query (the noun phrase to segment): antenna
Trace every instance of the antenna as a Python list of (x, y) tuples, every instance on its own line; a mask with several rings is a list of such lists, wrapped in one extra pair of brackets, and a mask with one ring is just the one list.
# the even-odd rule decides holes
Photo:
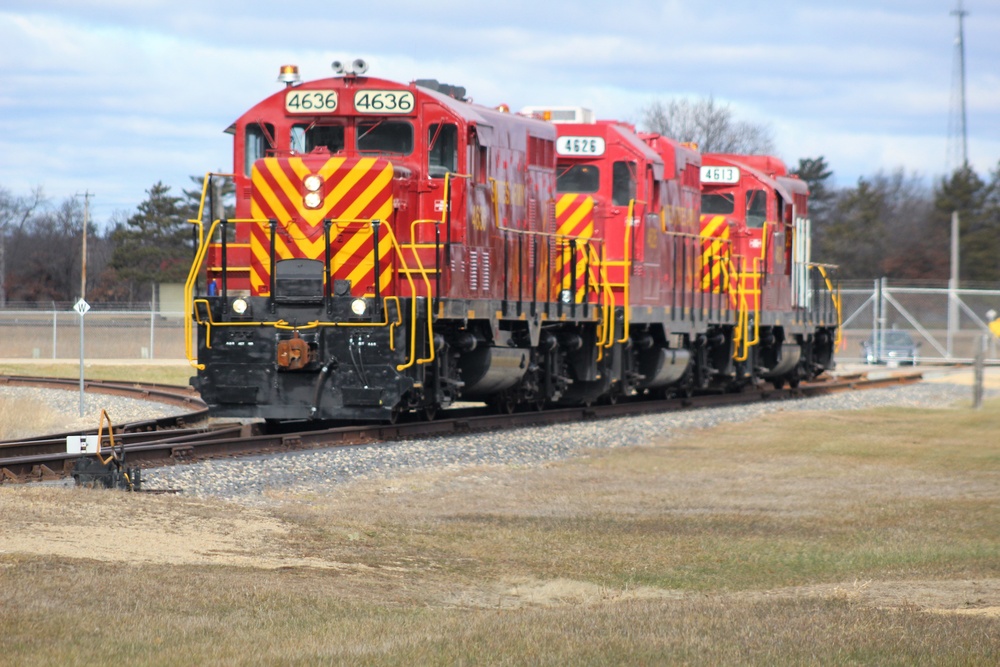
[[(964, 33), (964, 18), (969, 13), (962, 8), (962, 0), (957, 0), (957, 8), (949, 13), (958, 18), (958, 30), (955, 43), (952, 90), (951, 113), (949, 121), (949, 166), (956, 167), (968, 167), (968, 151), (967, 128), (965, 64)], [(960, 156), (955, 155), (960, 151)]]

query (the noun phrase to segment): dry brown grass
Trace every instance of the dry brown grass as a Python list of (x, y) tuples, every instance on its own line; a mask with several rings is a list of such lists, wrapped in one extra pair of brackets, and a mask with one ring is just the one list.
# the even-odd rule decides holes
[(263, 510), (199, 500), (36, 488), (0, 489), (0, 636), (4, 636), (3, 658), (19, 664), (94, 663), (197, 664), (998, 664), (1000, 611), (1000, 405), (992, 402), (983, 412), (886, 410), (849, 414), (775, 414), (754, 424), (730, 425), (677, 440), (595, 453), (570, 461), (526, 470), (494, 467), (420, 473), (347, 485), (321, 495), (270, 493), (275, 505)]
[(0, 391), (0, 440), (12, 440), (36, 435), (40, 433), (48, 433), (61, 431), (65, 421), (65, 417), (44, 405), (40, 405), (36, 402), (20, 398), (10, 398), (5, 396)]
[[(194, 370), (187, 362), (176, 361), (152, 363), (135, 362), (124, 364), (119, 360), (86, 362), (84, 368), (84, 379), (133, 381), (185, 386), (189, 385), (189, 378), (195, 374)], [(77, 379), (80, 375), (78, 362), (20, 362), (9, 361), (0, 364), (0, 375), (65, 378)]]

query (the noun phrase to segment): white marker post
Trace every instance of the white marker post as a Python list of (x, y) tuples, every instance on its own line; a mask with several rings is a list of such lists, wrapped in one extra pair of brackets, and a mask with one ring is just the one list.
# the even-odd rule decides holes
[(84, 315), (89, 311), (90, 307), (88, 303), (81, 297), (76, 303), (73, 308), (80, 315), (80, 351), (79, 386), (80, 390), (79, 407), (79, 416), (83, 418), (85, 405), (84, 380)]

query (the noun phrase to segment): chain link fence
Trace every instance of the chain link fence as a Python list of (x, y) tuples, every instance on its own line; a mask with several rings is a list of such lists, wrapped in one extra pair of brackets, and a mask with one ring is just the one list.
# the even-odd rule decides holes
[(890, 331), (905, 331), (918, 346), (919, 360), (927, 362), (971, 362), (982, 351), (986, 361), (997, 362), (997, 340), (990, 330), (989, 324), (1000, 312), (1000, 290), (978, 289), (950, 289), (946, 286), (937, 287), (892, 285), (885, 278), (866, 285), (841, 288), (843, 341), (837, 359), (847, 362), (865, 360), (863, 344), (872, 345)]
[(91, 308), (83, 317), (73, 309), (74, 303), (53, 302), (49, 304), (10, 304), (0, 311), (0, 358), (15, 359), (80, 359), (81, 321), (83, 330), (83, 353), (85, 359), (144, 359), (185, 360), (184, 323), (183, 313), (159, 311), (148, 304), (128, 306), (117, 304), (91, 304)]
[[(983, 349), (987, 361), (998, 362), (998, 344), (988, 325), (1000, 310), (1000, 290), (894, 286), (884, 279), (866, 283), (846, 284), (841, 288), (843, 336), (837, 359), (846, 363), (864, 361), (863, 342), (878, 339), (882, 331), (905, 330), (919, 346), (919, 359), (928, 362), (971, 361)], [(148, 303), (125, 306), (118, 304), (91, 304), (91, 310), (82, 316), (84, 339), (84, 358), (89, 359), (138, 359), (181, 360), (185, 359), (184, 316), (173, 302), (167, 311)], [(48, 304), (10, 304), (0, 311), (0, 359), (79, 359), (81, 317), (73, 308), (73, 302), (52, 302)]]

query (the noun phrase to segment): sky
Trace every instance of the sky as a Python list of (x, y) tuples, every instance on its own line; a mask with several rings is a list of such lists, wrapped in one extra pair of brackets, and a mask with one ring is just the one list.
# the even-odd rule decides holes
[[(475, 102), (489, 106), (570, 105), (592, 108), (598, 116), (641, 124), (642, 110), (656, 100), (711, 98), (731, 109), (735, 119), (768, 126), (780, 157), (794, 167), (800, 158), (824, 156), (833, 171), (835, 187), (852, 187), (860, 178), (901, 168), (930, 182), (957, 167), (956, 18), (951, 15), (959, 0), (870, 0), (742, 2), (731, 0), (548, 0), (464, 0), (285, 3), (261, 0), (226, 2), (179, 0), (0, 0), (0, 187), (17, 197), (40, 187), (54, 203), (90, 192), (92, 220), (101, 228), (113, 218), (131, 215), (157, 181), (169, 186), (173, 195), (191, 186), (190, 176), (232, 169), (231, 137), (223, 132), (247, 108), (283, 87), (276, 79), (282, 64), (297, 64), (305, 81), (332, 76), (331, 61), (365, 58), (370, 75), (405, 82), (424, 77), (464, 86)], [(972, 167), (985, 179), (1000, 164), (1000, 0), (964, 0), (968, 155)]]

